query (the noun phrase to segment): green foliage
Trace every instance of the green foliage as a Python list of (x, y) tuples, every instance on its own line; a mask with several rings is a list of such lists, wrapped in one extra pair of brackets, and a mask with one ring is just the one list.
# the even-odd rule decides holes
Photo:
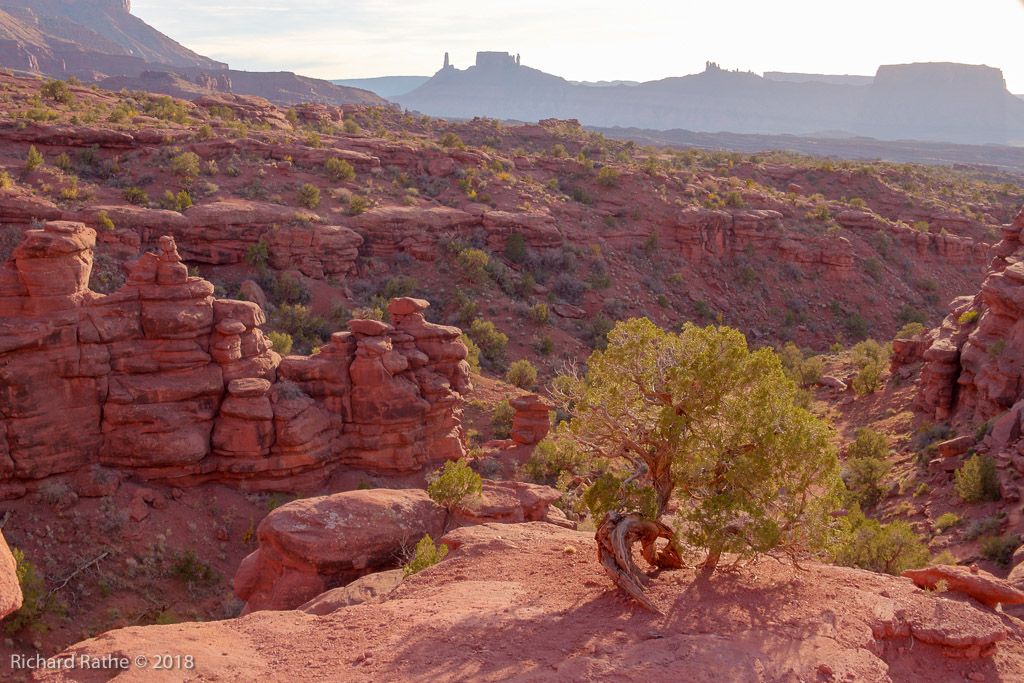
[(293, 344), (293, 340), (291, 336), (286, 333), (272, 331), (266, 336), (271, 343), (273, 350), (282, 356), (287, 356), (291, 351)]
[(169, 190), (167, 190), (159, 203), (162, 209), (181, 212), (194, 205), (191, 196), (185, 190), (181, 190), (176, 194)]
[(986, 351), (989, 358), (994, 361), (1001, 357), (1001, 356), (1007, 347), (1006, 339), (1001, 338), (990, 344)]
[(49, 79), (41, 88), (41, 92), (42, 96), (48, 99), (60, 102), (74, 108), (76, 103), (76, 99), (67, 82), (59, 80)]
[(532, 390), (536, 387), (537, 381), (537, 371), (529, 360), (523, 359), (514, 362), (509, 368), (506, 375), (506, 382), (520, 388), (527, 390)]
[(480, 496), (482, 492), (482, 478), (463, 461), (446, 461), (442, 469), (435, 473), (436, 477), (429, 485), (427, 489), (428, 495), (434, 502), (450, 511), (463, 507), (468, 499), (473, 496)]
[(868, 507), (876, 505), (881, 499), (885, 492), (882, 482), (891, 469), (888, 462), (871, 457), (855, 457), (847, 459), (844, 479), (852, 497), (861, 504)]
[(148, 206), (150, 202), (148, 195), (145, 191), (137, 187), (127, 187), (122, 190), (122, 196), (124, 200), (134, 205), (141, 206)]
[(359, 195), (352, 195), (349, 200), (348, 214), (354, 216), (365, 213), (369, 207), (369, 202), (366, 198)]
[(952, 512), (948, 512), (941, 515), (936, 521), (934, 526), (941, 532), (943, 532), (953, 527), (961, 525), (963, 521), (962, 517)]
[(197, 135), (199, 140), (203, 141), (207, 141), (213, 138), (213, 130), (211, 126), (207, 124), (203, 124), (198, 128)]
[(526, 260), (527, 254), (525, 239), (522, 234), (516, 232), (512, 232), (507, 239), (504, 250), (505, 257), (511, 262), (515, 264), (521, 264)]
[(307, 133), (306, 137), (305, 142), (307, 146), (315, 149), (319, 149), (323, 147), (323, 144), (320, 135), (312, 130)]
[(851, 355), (854, 366), (859, 371), (852, 384), (854, 390), (859, 394), (863, 395), (875, 392), (882, 386), (884, 374), (891, 354), (891, 345), (883, 345), (872, 339), (868, 339), (854, 346)]
[(787, 342), (782, 348), (777, 350), (785, 374), (799, 386), (809, 386), (817, 384), (824, 371), (824, 361), (819, 357), (806, 358), (797, 346), (792, 342)]
[(102, 230), (107, 231), (112, 231), (115, 229), (115, 225), (108, 215), (106, 211), (98, 211), (96, 218), (98, 227)]
[(255, 243), (250, 245), (247, 250), (244, 260), (247, 264), (259, 270), (261, 273), (265, 271), (269, 262), (269, 245), (262, 237)]
[(329, 324), (320, 316), (313, 314), (309, 308), (300, 304), (284, 304), (275, 309), (269, 317), (270, 324), (289, 335), (297, 349), (303, 353), (307, 353), (315, 346), (321, 345), (330, 336)]
[(959, 497), (966, 503), (975, 503), (989, 501), (996, 501), (1000, 499), (999, 484), (995, 463), (990, 457), (980, 454), (976, 454), (962, 465), (955, 473), (955, 488)]
[(860, 568), (875, 572), (898, 575), (907, 570), (925, 566), (929, 560), (928, 550), (909, 524), (903, 520), (897, 520), (885, 525), (875, 520), (866, 518), (858, 506), (853, 506), (846, 518), (848, 528), (834, 553), (834, 561), (838, 564)]
[(532, 322), (537, 325), (546, 325), (550, 320), (550, 312), (546, 303), (538, 303), (530, 308), (528, 314)]
[(582, 475), (587, 471), (587, 458), (570, 444), (566, 443), (557, 444), (546, 439), (535, 447), (530, 457), (523, 467), (523, 473), (531, 482), (551, 486), (556, 486), (564, 482), (565, 478)]
[(465, 149), (465, 145), (459, 136), (453, 132), (447, 132), (442, 135), (440, 142), (441, 146), (447, 148), (452, 148), (461, 150)]
[(855, 440), (849, 445), (847, 452), (849, 457), (854, 458), (868, 458), (883, 459), (887, 457), (889, 453), (889, 446), (888, 441), (884, 435), (880, 434), (869, 428), (865, 427), (858, 430), (855, 436)]
[(745, 207), (745, 202), (742, 195), (739, 191), (729, 191), (725, 198), (725, 204), (730, 207), (739, 209)]
[(869, 257), (863, 261), (864, 272), (873, 279), (877, 281), (881, 279), (883, 274), (883, 267), (881, 261), (876, 257)]
[(324, 165), (324, 169), (329, 179), (334, 183), (351, 182), (355, 177), (355, 171), (353, 166), (347, 161), (332, 157), (327, 160)]
[(467, 278), (478, 283), (483, 281), (486, 277), (486, 273), (485, 269), (489, 261), (488, 253), (480, 249), (470, 248), (460, 248), (456, 254), (456, 262)]
[(587, 489), (579, 501), (589, 512), (593, 520), (601, 520), (609, 511), (620, 511), (627, 514), (636, 514), (646, 519), (656, 519), (659, 513), (657, 495), (654, 489), (629, 480), (625, 474), (605, 470)]
[(9, 173), (6, 171), (2, 171), (0, 174), (0, 189), (6, 190), (11, 188), (12, 184)]
[(171, 172), (185, 180), (193, 180), (199, 176), (201, 159), (198, 155), (192, 152), (186, 152), (174, 156), (171, 160)]
[(968, 311), (961, 315), (958, 319), (958, 323), (962, 326), (966, 326), (973, 325), (977, 320), (980, 314), (978, 311)]
[(143, 109), (144, 113), (157, 119), (183, 124), (188, 122), (187, 111), (184, 104), (176, 101), (169, 96), (160, 96), (160, 97), (149, 99), (144, 103)]
[(351, 119), (346, 119), (343, 124), (343, 129), (345, 133), (350, 134), (361, 134), (361, 129), (357, 122)]
[(468, 353), (466, 360), (470, 367), (473, 373), (478, 374), (481, 372), (480, 359), (480, 349), (474, 341), (465, 334), (461, 334), (459, 338), (467, 347)]
[(925, 331), (924, 325), (916, 322), (905, 324), (897, 333), (894, 339), (909, 339), (917, 336)]
[(1021, 540), (1019, 536), (1012, 536), (1000, 537), (996, 536), (982, 539), (980, 551), (983, 556), (1004, 568), (1009, 567), (1013, 555), (1015, 551), (1021, 544)]
[(479, 347), (482, 357), (493, 366), (501, 362), (508, 344), (508, 336), (498, 331), (492, 322), (476, 319), (471, 324), (466, 334)]
[(491, 425), (495, 438), (500, 439), (508, 439), (512, 428), (515, 411), (511, 406), (507, 399), (497, 403), (492, 414)]
[(597, 176), (597, 183), (604, 187), (614, 187), (618, 185), (620, 175), (618, 170), (610, 166), (606, 166), (599, 169)]
[(24, 169), (28, 174), (36, 170), (42, 166), (44, 162), (44, 157), (36, 149), (34, 145), (31, 145), (26, 158)]
[(188, 549), (183, 552), (179, 552), (172, 561), (171, 568), (173, 574), (184, 583), (196, 585), (211, 586), (219, 582), (221, 577), (212, 566), (199, 560), (192, 549)]
[(318, 187), (308, 183), (300, 188), (297, 194), (297, 201), (303, 206), (309, 209), (315, 209), (321, 204), (321, 193)]
[[(664, 332), (648, 319), (619, 322), (608, 336), (608, 349), (591, 354), (584, 377), (576, 374), (556, 379), (552, 393), (572, 419), (559, 425), (551, 439), (556, 443), (571, 443), (590, 459), (611, 459), (616, 466), (609, 473), (655, 492), (656, 513), (663, 513), (676, 488), (684, 492), (677, 516), (676, 530), (691, 545), (707, 549), (712, 568), (723, 551), (748, 556), (780, 547), (814, 549), (825, 547), (836, 526), (830, 513), (837, 507), (842, 486), (836, 455), (830, 444), (831, 433), (825, 422), (796, 405), (797, 389), (784, 373), (777, 355), (770, 348), (750, 352), (742, 333), (726, 327), (684, 325), (678, 335)], [(642, 502), (639, 491), (631, 495), (634, 505)], [(626, 505), (628, 491), (619, 500)]]
[(403, 577), (406, 578), (437, 564), (447, 555), (449, 550), (445, 544), (435, 545), (433, 540), (428, 533), (416, 546), (414, 557), (403, 568)]
[(8, 634), (15, 634), (29, 627), (37, 631), (45, 631), (46, 627), (42, 620), (45, 615), (52, 609), (52, 599), (44, 591), (45, 580), (38, 572), (37, 567), (25, 557), (24, 552), (17, 548), (12, 548), (11, 552), (16, 562), (16, 575), (22, 592), (23, 600), (21, 608), (4, 619), (3, 624), (4, 631)]

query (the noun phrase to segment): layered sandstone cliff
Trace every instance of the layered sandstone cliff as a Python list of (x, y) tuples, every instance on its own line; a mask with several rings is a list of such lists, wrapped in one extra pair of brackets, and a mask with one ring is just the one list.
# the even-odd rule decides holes
[(324, 478), (340, 465), (393, 473), (415, 471), (429, 463), (462, 456), (461, 395), (470, 388), (465, 346), (458, 340), (459, 330), (425, 322), (426, 301), (403, 299), (391, 303), (392, 324), (355, 320), (316, 356), (279, 358), (261, 332), (265, 314), (255, 303), (215, 299), (211, 283), (189, 275), (171, 236), (159, 239), (159, 253), (147, 253), (129, 267), (126, 285), (108, 297), (88, 290), (97, 233), (83, 224), (57, 221), (29, 232), (0, 271), (0, 496), (18, 497), (47, 477), (71, 474), (97, 464), (132, 472), (139, 478), (177, 482), (208, 479), (242, 482), (254, 490)]

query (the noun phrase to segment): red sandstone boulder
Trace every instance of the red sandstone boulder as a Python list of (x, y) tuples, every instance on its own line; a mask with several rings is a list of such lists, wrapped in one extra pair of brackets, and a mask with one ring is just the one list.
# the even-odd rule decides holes
[(0, 534), (0, 619), (18, 610), (22, 604), (22, 593), (16, 572), (16, 562), (1, 532)]
[(1000, 603), (1011, 605), (1024, 604), (1024, 592), (1016, 589), (1009, 583), (981, 570), (955, 566), (941, 565), (918, 570), (910, 570), (903, 572), (902, 576), (910, 579), (918, 586), (933, 591), (941, 580), (950, 590), (962, 593), (993, 609)]
[(512, 428), (510, 433), (511, 438), (519, 445), (535, 445), (544, 439), (550, 430), (550, 411), (554, 409), (539, 396), (535, 395), (527, 395), (510, 400), (510, 405), (515, 411)]
[(332, 613), (345, 607), (383, 599), (404, 580), (404, 572), (400, 569), (373, 573), (360, 578), (346, 586), (333, 589), (322, 594), (298, 608), (298, 611), (320, 616)]
[(297, 501), (278, 508), (265, 518), (258, 528), (259, 549), (244, 561), (234, 579), (235, 594), (247, 602), (246, 612), (270, 609), (294, 609), (329, 589), (351, 581), (376, 569), (400, 564), (405, 552), (427, 534), (440, 537), (445, 519), (445, 510), (432, 502), (423, 490), (398, 490), (378, 489), (351, 492)]

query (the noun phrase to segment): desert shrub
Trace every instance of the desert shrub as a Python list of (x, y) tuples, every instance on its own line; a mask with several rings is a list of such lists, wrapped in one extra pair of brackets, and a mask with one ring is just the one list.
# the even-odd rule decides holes
[(211, 126), (207, 124), (203, 124), (198, 128), (197, 132), (197, 136), (199, 140), (203, 141), (207, 141), (213, 138), (213, 130)]
[(485, 279), (486, 273), (485, 269), (489, 262), (488, 253), (480, 249), (464, 247), (457, 251), (455, 260), (457, 264), (467, 278), (477, 283), (481, 282)]
[(286, 333), (272, 331), (266, 336), (271, 343), (273, 350), (282, 356), (287, 356), (291, 351), (293, 344), (293, 340), (291, 336)]
[(834, 552), (835, 563), (893, 575), (898, 575), (907, 570), (924, 566), (929, 562), (929, 555), (925, 546), (909, 524), (903, 520), (897, 520), (885, 525), (875, 520), (866, 518), (858, 506), (853, 506), (846, 518), (848, 530)]
[(525, 239), (522, 234), (516, 232), (512, 232), (507, 239), (504, 250), (504, 254), (509, 261), (516, 264), (521, 264), (526, 260), (527, 254)]
[(852, 382), (854, 390), (859, 394), (867, 394), (875, 392), (882, 386), (884, 373), (891, 353), (890, 345), (883, 345), (872, 339), (868, 339), (857, 344), (853, 347), (851, 355), (853, 363), (859, 372)]
[(522, 360), (513, 362), (506, 374), (506, 382), (520, 388), (528, 390), (532, 390), (536, 387), (537, 381), (537, 371), (529, 360)]
[(491, 425), (495, 438), (500, 439), (508, 439), (512, 428), (515, 411), (511, 406), (507, 398), (496, 405), (491, 418)]
[(914, 492), (914, 497), (920, 497), (928, 495), (931, 491), (931, 487), (926, 483), (921, 483), (918, 487)]
[(12, 182), (9, 173), (6, 171), (0, 171), (0, 189), (6, 190), (11, 188)]
[(361, 129), (357, 122), (349, 118), (344, 121), (343, 125), (343, 129), (345, 133), (350, 134), (361, 134)]
[(115, 225), (108, 215), (106, 211), (98, 211), (96, 218), (97, 224), (100, 229), (106, 231), (112, 231), (115, 229)]
[(319, 149), (323, 147), (322, 139), (319, 134), (315, 131), (310, 130), (307, 134), (305, 140), (305, 144), (309, 147), (316, 149)]
[(854, 314), (847, 317), (844, 321), (844, 327), (849, 335), (855, 339), (865, 339), (868, 335), (870, 328), (868, 321), (858, 314)]
[(27, 154), (24, 168), (27, 173), (30, 173), (36, 170), (42, 166), (44, 162), (44, 157), (36, 149), (34, 145), (31, 145)]
[(459, 136), (453, 132), (445, 132), (440, 139), (441, 146), (447, 148), (452, 148), (461, 150), (465, 149), (465, 145)]
[(124, 200), (134, 205), (141, 206), (148, 206), (150, 202), (148, 195), (145, 191), (140, 188), (132, 186), (122, 189), (122, 196)]
[(160, 207), (167, 210), (182, 212), (193, 205), (192, 199), (189, 193), (184, 190), (180, 191), (176, 194), (169, 190), (167, 190), (159, 203)]
[(572, 191), (572, 198), (576, 201), (583, 204), (589, 205), (594, 203), (594, 199), (588, 190), (582, 186), (575, 186)]
[(972, 541), (985, 536), (997, 534), (1001, 528), (1005, 517), (1005, 512), (973, 520), (964, 531), (963, 535), (966, 540)]
[(174, 156), (171, 160), (171, 172), (185, 180), (193, 180), (199, 176), (201, 159), (198, 155), (192, 152), (186, 152)]
[(23, 598), (22, 606), (15, 612), (7, 616), (2, 622), (4, 631), (8, 634), (15, 634), (29, 627), (37, 631), (45, 631), (46, 627), (42, 620), (52, 607), (51, 597), (44, 591), (45, 579), (39, 573), (36, 566), (26, 558), (22, 550), (12, 547), (11, 551), (16, 563), (16, 574)]
[(309, 209), (314, 209), (320, 205), (321, 201), (321, 193), (318, 187), (308, 183), (300, 188), (297, 194), (297, 201), (303, 206)]
[(787, 342), (782, 348), (777, 350), (785, 374), (799, 386), (810, 386), (816, 384), (824, 372), (824, 361), (819, 357), (806, 358), (797, 346), (791, 342)]
[(562, 272), (557, 275), (551, 285), (551, 289), (558, 298), (572, 304), (579, 304), (581, 301), (586, 291), (586, 285), (576, 275), (566, 272)]
[(211, 586), (219, 582), (221, 577), (212, 566), (199, 560), (191, 548), (176, 554), (172, 561), (171, 570), (176, 577), (184, 583), (191, 585)]
[(566, 151), (563, 145), (559, 144), (554, 144), (548, 151), (548, 155), (557, 158), (565, 158), (568, 156)]
[(996, 536), (982, 539), (980, 551), (983, 556), (1004, 568), (1009, 567), (1014, 551), (1021, 545), (1021, 540), (1019, 536), (1012, 536), (1000, 537)]
[(43, 97), (66, 104), (72, 108), (76, 103), (76, 99), (67, 82), (59, 80), (49, 79), (41, 88), (41, 93)]
[(554, 349), (554, 343), (550, 335), (543, 335), (534, 345), (534, 349), (538, 354), (546, 356), (551, 354)]
[(603, 350), (607, 348), (608, 340), (608, 334), (615, 328), (615, 321), (600, 312), (587, 326), (584, 331), (584, 335), (595, 350)]
[(606, 166), (598, 170), (597, 179), (598, 184), (605, 187), (614, 187), (618, 185), (620, 176), (619, 171), (614, 168)]
[(551, 486), (564, 485), (566, 479), (575, 476), (580, 476), (586, 473), (586, 458), (576, 450), (570, 447), (562, 447), (547, 439), (535, 447), (530, 457), (523, 467), (523, 473), (531, 482)]
[(301, 353), (308, 353), (313, 347), (323, 344), (330, 334), (330, 329), (325, 319), (312, 313), (310, 309), (305, 306), (298, 304), (294, 305), (284, 304), (275, 309), (269, 317), (270, 324), (284, 332), (290, 336), (296, 349)]
[(308, 285), (302, 280), (295, 277), (288, 273), (282, 273), (274, 280), (270, 289), (272, 294), (276, 301), (282, 302), (288, 304), (306, 304), (310, 302), (312, 298), (312, 293)]
[(850, 458), (862, 458), (867, 457), (879, 459), (885, 459), (889, 452), (889, 446), (888, 441), (884, 435), (880, 434), (869, 428), (865, 427), (858, 430), (855, 436), (855, 440), (849, 445), (847, 453)]
[(961, 525), (963, 521), (962, 517), (952, 512), (948, 512), (941, 515), (936, 521), (934, 526), (941, 532), (943, 532), (953, 527)]
[(871, 457), (849, 458), (846, 463), (846, 470), (844, 474), (844, 480), (852, 498), (861, 504), (868, 507), (876, 505), (881, 499), (885, 492), (882, 482), (891, 469), (888, 462)]
[(504, 333), (499, 332), (492, 322), (476, 319), (471, 324), (466, 334), (479, 347), (482, 357), (492, 365), (500, 362), (504, 355), (508, 342), (508, 338)]
[(968, 311), (961, 315), (958, 319), (958, 323), (962, 326), (966, 326), (973, 325), (977, 320), (980, 315), (978, 311)]
[(11, 227), (0, 227), (0, 265), (4, 264), (11, 256), (14, 250), (23, 237), (22, 231), (17, 228)]
[(256, 243), (249, 245), (244, 260), (244, 262), (260, 271), (261, 273), (265, 271), (269, 262), (269, 244), (261, 237)]
[(917, 336), (925, 331), (924, 325), (916, 322), (912, 322), (903, 326), (896, 334), (895, 339), (909, 339)]
[(403, 276), (394, 276), (385, 280), (379, 291), (379, 296), (386, 300), (410, 296), (416, 291), (419, 286), (419, 281), (417, 277), (401, 275)]
[(145, 114), (166, 121), (173, 121), (177, 123), (184, 124), (188, 122), (187, 112), (184, 104), (177, 102), (169, 96), (160, 96), (146, 101), (143, 109)]
[(646, 318), (619, 323), (608, 336), (607, 350), (594, 352), (587, 361), (585, 376), (574, 372), (555, 381), (552, 394), (570, 419), (558, 425), (550, 440), (576, 448), (591, 462), (612, 457), (613, 465), (604, 475), (591, 481), (583, 500), (592, 511), (613, 510), (659, 519), (677, 491), (686, 491), (675, 517), (675, 532), (691, 545), (708, 551), (704, 569), (713, 571), (723, 553), (736, 553), (739, 558), (797, 545), (807, 550), (827, 546), (836, 526), (831, 513), (837, 507), (842, 484), (828, 424), (795, 404), (798, 389), (784, 374), (779, 359), (770, 348), (750, 352), (742, 333), (726, 327), (684, 325), (679, 334), (668, 333)]
[(353, 166), (347, 161), (332, 157), (325, 162), (324, 168), (328, 177), (332, 182), (339, 183), (352, 181), (355, 177), (355, 171)]
[(469, 498), (473, 496), (480, 496), (482, 489), (482, 480), (480, 475), (475, 472), (463, 461), (447, 461), (442, 468), (435, 473), (436, 478), (428, 485), (427, 491), (429, 496), (434, 502), (450, 511), (463, 507)]
[(473, 340), (469, 338), (466, 334), (462, 334), (459, 338), (466, 346), (468, 351), (468, 355), (466, 361), (470, 366), (471, 372), (478, 374), (481, 372), (480, 359), (480, 349)]
[(529, 308), (528, 314), (532, 322), (537, 325), (546, 325), (550, 320), (550, 312), (547, 305), (544, 303), (539, 303)]
[(739, 209), (745, 207), (745, 202), (741, 193), (737, 191), (729, 191), (725, 198), (725, 204), (730, 207)]
[(369, 202), (366, 198), (359, 195), (352, 195), (349, 200), (348, 214), (354, 216), (365, 213), (369, 207)]
[(407, 564), (403, 566), (403, 577), (407, 578), (423, 570), (435, 565), (439, 562), (447, 555), (449, 550), (445, 544), (435, 545), (433, 540), (428, 533), (417, 544), (413, 558)]
[(990, 457), (980, 454), (976, 454), (962, 465), (955, 473), (955, 488), (959, 497), (966, 503), (975, 503), (989, 501), (996, 501), (1000, 499), (999, 484), (995, 463)]
[(877, 281), (881, 279), (883, 272), (883, 268), (880, 260), (876, 257), (871, 257), (863, 260), (863, 266), (865, 273), (873, 279)]

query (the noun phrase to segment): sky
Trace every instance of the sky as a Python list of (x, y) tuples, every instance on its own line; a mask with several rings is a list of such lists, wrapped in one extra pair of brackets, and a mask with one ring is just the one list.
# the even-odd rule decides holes
[(872, 75), (880, 65), (938, 60), (1001, 67), (1012, 92), (1024, 94), (1024, 57), (1019, 36), (1024, 35), (1024, 0), (728, 0), (687, 1), (525, 0), (499, 2), (490, 0), (307, 0), (300, 2), (217, 0), (132, 0), (135, 15), (195, 51), (244, 70), (285, 70), (319, 78), (340, 79), (400, 75), (431, 75), (441, 67), (446, 50), (457, 68), (470, 67), (480, 49), (522, 54), (522, 64), (572, 80), (651, 80), (700, 72), (709, 59), (728, 69)]

